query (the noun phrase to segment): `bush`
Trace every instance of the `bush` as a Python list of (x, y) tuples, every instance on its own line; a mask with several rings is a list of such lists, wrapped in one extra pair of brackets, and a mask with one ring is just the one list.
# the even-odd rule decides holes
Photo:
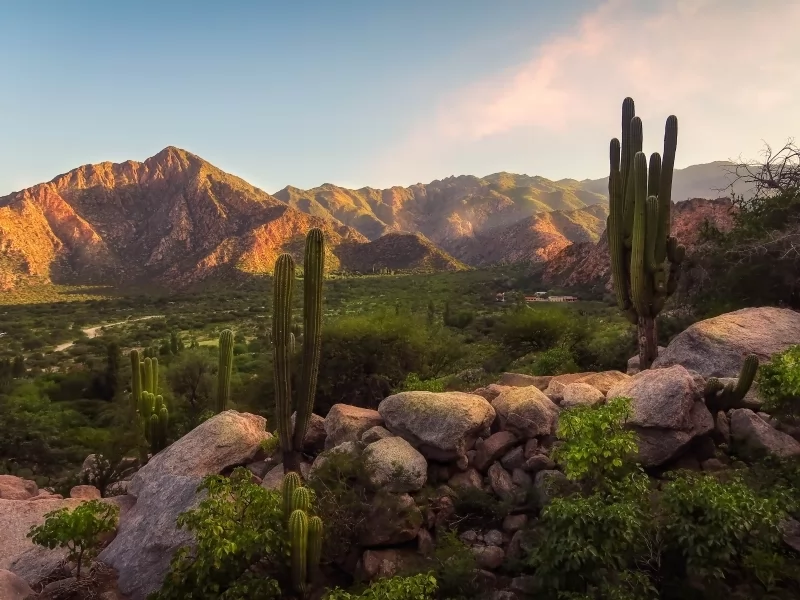
[(458, 537), (456, 531), (451, 530), (438, 535), (437, 543), (434, 553), (434, 560), (436, 564), (436, 580), (438, 584), (440, 597), (454, 600), (476, 598), (481, 590), (477, 576), (477, 565), (475, 555)]
[(354, 595), (338, 588), (334, 589), (325, 596), (325, 600), (433, 600), (437, 587), (437, 580), (432, 574), (420, 574), (412, 576), (404, 577), (398, 576), (373, 582), (362, 594)]
[(532, 308), (525, 306), (507, 313), (499, 325), (499, 333), (504, 344), (516, 355), (521, 355), (534, 351), (542, 351), (547, 350), (555, 345), (563, 335), (571, 329), (571, 320), (569, 314), (561, 308), (549, 307), (543, 307)]
[(401, 384), (398, 391), (420, 391), (441, 392), (445, 391), (445, 383), (444, 379), (437, 379), (421, 380), (416, 373), (410, 373)]
[(770, 361), (759, 368), (758, 379), (759, 392), (765, 401), (764, 408), (777, 417), (794, 418), (800, 416), (800, 345), (795, 345), (780, 353), (773, 356)]
[(577, 373), (580, 369), (574, 359), (573, 355), (567, 348), (559, 347), (555, 347), (538, 354), (534, 360), (531, 367), (531, 374), (539, 376), (546, 375), (559, 375), (569, 373)]
[(97, 500), (80, 503), (74, 510), (64, 508), (45, 514), (45, 523), (31, 529), (27, 536), (36, 544), (52, 549), (57, 548), (66, 548), (68, 552), (68, 559), (76, 563), (76, 579), (80, 579), (83, 561), (92, 559), (99, 553), (102, 535), (116, 530), (119, 511), (118, 506)]
[(281, 494), (269, 491), (252, 482), (252, 475), (245, 469), (238, 467), (229, 478), (222, 476), (208, 476), (198, 488), (207, 492), (207, 497), (195, 508), (178, 516), (178, 526), (194, 534), (196, 548), (183, 547), (176, 552), (172, 559), (169, 572), (160, 591), (150, 595), (151, 600), (219, 599), (232, 600), (248, 600), (252, 598), (281, 598), (281, 582), (285, 579), (287, 548)]

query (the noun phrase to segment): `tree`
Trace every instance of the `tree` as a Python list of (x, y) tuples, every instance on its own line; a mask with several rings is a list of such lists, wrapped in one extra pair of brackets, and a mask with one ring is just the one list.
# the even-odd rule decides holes
[(11, 367), (11, 376), (14, 378), (19, 378), (24, 377), (26, 373), (25, 360), (23, 355), (16, 355), (13, 360)]
[(213, 396), (213, 375), (215, 363), (210, 356), (200, 350), (192, 350), (182, 354), (170, 368), (167, 374), (167, 379), (174, 394), (185, 402), (187, 415), (190, 427), (196, 426), (203, 411), (211, 408), (211, 400)]

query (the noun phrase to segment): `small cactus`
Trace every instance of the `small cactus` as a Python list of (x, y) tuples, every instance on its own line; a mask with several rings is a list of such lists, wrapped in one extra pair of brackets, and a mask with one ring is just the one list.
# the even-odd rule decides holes
[(758, 356), (750, 355), (746, 357), (735, 385), (731, 383), (725, 385), (717, 378), (709, 378), (706, 382), (704, 392), (707, 406), (715, 410), (726, 410), (745, 407), (742, 401), (749, 391), (755, 379), (759, 365)]
[(292, 496), (292, 510), (301, 510), (307, 513), (310, 509), (311, 505), (311, 494), (308, 488), (304, 487), (298, 487), (294, 492)]
[(297, 489), (301, 487), (301, 483), (300, 476), (295, 472), (290, 472), (285, 474), (282, 486), (283, 504), (284, 514), (288, 517), (291, 513), (293, 509), (294, 494)]
[(321, 559), (323, 540), (323, 523), (320, 517), (315, 516), (308, 519), (308, 542), (307, 565), (308, 575), (310, 580), (313, 573), (319, 566)]
[(220, 333), (219, 340), (219, 361), (217, 379), (218, 386), (217, 395), (216, 412), (220, 413), (226, 410), (230, 395), (230, 385), (232, 373), (234, 337), (233, 332), (229, 329), (225, 329)]
[(308, 518), (305, 512), (301, 510), (295, 510), (290, 515), (288, 527), (289, 531), (292, 580), (296, 592), (303, 594), (306, 586), (307, 578), (308, 536)]

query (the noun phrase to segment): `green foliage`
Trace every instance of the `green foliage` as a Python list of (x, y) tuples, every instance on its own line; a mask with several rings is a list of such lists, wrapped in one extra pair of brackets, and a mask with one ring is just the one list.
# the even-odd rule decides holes
[(201, 415), (212, 408), (214, 361), (208, 353), (200, 349), (191, 349), (182, 353), (173, 361), (167, 374), (167, 381), (176, 399), (179, 403), (180, 411), (175, 420), (181, 419), (186, 422), (181, 423), (181, 430), (188, 431), (195, 427), (201, 420)]
[(561, 307), (539, 306), (534, 308), (523, 306), (518, 309), (511, 311), (504, 316), (499, 326), (499, 333), (504, 344), (515, 354), (521, 355), (536, 351), (545, 351), (555, 346), (574, 326), (574, 316), (570, 314), (569, 310)]
[[(727, 574), (748, 570), (752, 565), (751, 560), (756, 559), (760, 567), (757, 577), (765, 586), (770, 587), (778, 577), (783, 560), (776, 553), (780, 541), (779, 524), (785, 515), (776, 498), (759, 498), (754, 491), (737, 477), (723, 483), (712, 477), (685, 473), (666, 486), (662, 500), (664, 508), (664, 537), (667, 550), (682, 556), (686, 574), (707, 579), (721, 579)], [(765, 553), (774, 555), (774, 568), (766, 568)]]
[(445, 392), (445, 381), (441, 378), (437, 379), (421, 380), (416, 373), (409, 373), (399, 387), (399, 391), (418, 391), (441, 392)]
[(249, 471), (239, 467), (230, 477), (208, 476), (199, 489), (207, 491), (207, 496), (197, 507), (178, 516), (178, 526), (194, 534), (196, 548), (183, 547), (176, 552), (161, 590), (151, 595), (149, 600), (249, 600), (253, 598), (281, 598), (281, 586), (288, 554), (287, 535), (280, 494), (266, 490), (253, 483)]
[(217, 373), (217, 384), (216, 411), (218, 413), (225, 411), (230, 399), (230, 390), (233, 362), (233, 355), (234, 345), (233, 332), (229, 329), (225, 329), (220, 333), (219, 340), (219, 361)]
[(434, 600), (437, 587), (437, 580), (432, 574), (418, 574), (417, 575), (404, 577), (398, 576), (373, 582), (365, 591), (358, 595), (352, 594), (339, 588), (334, 589), (325, 596), (325, 600)]
[(28, 536), (34, 543), (51, 549), (58, 548), (67, 548), (68, 559), (76, 563), (76, 578), (80, 580), (81, 570), (85, 560), (90, 560), (98, 554), (101, 543), (101, 536), (116, 529), (119, 511), (118, 506), (97, 500), (91, 500), (80, 504), (72, 510), (64, 508), (46, 514), (44, 524), (31, 528)]
[(474, 553), (459, 539), (456, 530), (441, 531), (437, 536), (437, 540), (433, 558), (436, 566), (435, 575), (438, 586), (438, 595), (449, 600), (469, 599), (478, 596), (481, 590), (477, 575), (477, 565)]
[(558, 436), (565, 442), (557, 448), (555, 458), (563, 467), (565, 473), (569, 478), (577, 480), (589, 480), (593, 487), (619, 480), (626, 475), (631, 473), (631, 459), (637, 451), (637, 446), (635, 433), (625, 429), (625, 424), (631, 413), (629, 398), (613, 398), (604, 405), (576, 407), (562, 412), (559, 417)]
[(759, 393), (765, 400), (764, 408), (776, 417), (783, 418), (795, 418), (800, 416), (800, 345), (795, 345), (780, 353), (773, 356), (769, 362), (761, 366), (759, 373), (758, 386)]
[(579, 372), (580, 368), (576, 363), (573, 354), (569, 349), (562, 347), (555, 347), (538, 354), (535, 358), (530, 369), (532, 375), (556, 375)]

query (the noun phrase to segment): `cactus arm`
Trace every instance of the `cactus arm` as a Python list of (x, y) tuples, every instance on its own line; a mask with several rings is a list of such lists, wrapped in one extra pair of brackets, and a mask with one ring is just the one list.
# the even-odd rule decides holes
[(309, 512), (311, 505), (311, 494), (308, 488), (302, 487), (297, 487), (293, 492), (291, 506), (292, 510), (301, 510), (305, 512)]
[(219, 356), (217, 380), (217, 393), (216, 412), (219, 413), (225, 411), (230, 397), (230, 386), (232, 373), (234, 336), (230, 329), (225, 329), (220, 333), (219, 340)]
[(751, 354), (746, 357), (738, 378), (736, 386), (733, 391), (737, 400), (741, 401), (748, 392), (755, 378), (759, 366), (759, 362), (757, 356)]
[(647, 181), (647, 163), (645, 155), (638, 151), (634, 157), (635, 211), (633, 225), (633, 234), (631, 250), (631, 265), (630, 269), (631, 287), (631, 297), (636, 311), (640, 317), (648, 315), (650, 310), (649, 283), (646, 273), (645, 257), (646, 253), (646, 203)]
[[(629, 150), (631, 158), (631, 164), (628, 171), (628, 183), (625, 192), (624, 216), (626, 240), (626, 246), (631, 248), (633, 233), (636, 208), (636, 197), (638, 187), (635, 162), (636, 162), (636, 156), (642, 149), (643, 140), (642, 123), (640, 117), (634, 117), (631, 121), (630, 131)], [(645, 177), (645, 199), (646, 197), (646, 175)], [(645, 170), (646, 168), (646, 158), (645, 160)]]
[(301, 481), (299, 475), (294, 472), (289, 472), (284, 475), (282, 486), (282, 491), (284, 515), (288, 518), (292, 511), (295, 491), (301, 487)]
[(149, 356), (143, 360), (144, 366), (144, 371), (143, 386), (144, 390), (148, 392), (152, 392), (152, 360)]
[(661, 169), (661, 154), (655, 152), (650, 155), (648, 171), (648, 187), (647, 196), (653, 196), (658, 197), (659, 195), (660, 177)]
[(620, 171), (620, 142), (615, 137), (610, 144), (609, 206), (609, 216), (607, 220), (607, 234), (610, 254), (613, 283), (618, 306), (622, 311), (630, 308), (630, 300), (628, 294), (628, 272), (626, 257), (624, 222), (623, 176)]
[[(646, 198), (645, 211), (645, 253), (644, 262), (647, 273), (651, 274), (655, 282), (660, 270), (655, 258), (656, 235), (657, 231), (658, 215), (658, 200), (656, 196), (650, 196)], [(658, 291), (657, 285), (655, 290)]]
[(139, 351), (134, 349), (130, 351), (129, 355), (131, 363), (131, 388), (133, 403), (134, 407), (138, 408), (138, 404), (140, 400), (142, 389), (142, 384)]
[(620, 172), (620, 182), (621, 198), (624, 204), (629, 180), (629, 173), (632, 169), (633, 154), (630, 153), (631, 122), (635, 115), (635, 105), (632, 98), (627, 97), (623, 100), (622, 109), (622, 121), (621, 125), (622, 133), (620, 151), (621, 155), (619, 168)]
[(666, 242), (671, 226), (671, 198), (674, 166), (677, 144), (678, 124), (676, 116), (672, 115), (667, 118), (665, 125), (664, 145), (663, 158), (661, 168), (659, 190), (659, 218), (658, 237), (659, 243), (656, 248), (656, 261), (660, 263), (666, 259)]
[(307, 566), (309, 577), (319, 567), (321, 560), (324, 528), (322, 520), (315, 515), (308, 520), (308, 543)]
[(273, 338), (273, 349), (275, 376), (275, 394), (277, 426), (282, 450), (285, 457), (292, 452), (291, 407), (290, 352), (291, 303), (295, 272), (295, 266), (292, 257), (287, 254), (283, 254), (277, 259), (274, 275)]
[(297, 592), (302, 594), (304, 592), (307, 579), (308, 531), (308, 518), (305, 512), (300, 510), (296, 510), (291, 513), (288, 524), (290, 544), (292, 582), (294, 587)]
[(318, 375), (321, 350), (322, 296), (325, 248), (323, 232), (315, 227), (307, 234), (304, 262), (304, 294), (302, 375), (298, 397), (297, 412), (293, 441), (293, 447), (298, 450), (302, 447), (313, 410)]
[(151, 362), (152, 366), (152, 393), (157, 394), (158, 390), (158, 373), (159, 367), (158, 362), (158, 358), (154, 357)]

